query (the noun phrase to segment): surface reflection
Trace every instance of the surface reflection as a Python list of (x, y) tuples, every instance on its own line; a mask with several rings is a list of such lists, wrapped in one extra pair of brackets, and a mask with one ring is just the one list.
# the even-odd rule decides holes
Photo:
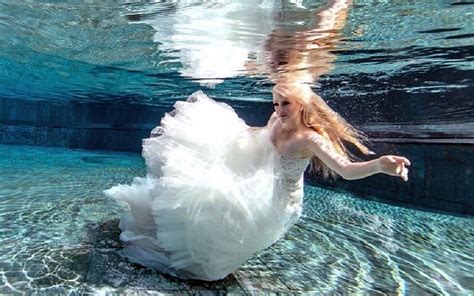
[(321, 76), (328, 73), (333, 67), (333, 63), (336, 57), (331, 51), (340, 39), (340, 32), (346, 22), (349, 9), (351, 5), (351, 1), (345, 0), (331, 0), (325, 5), (315, 10), (300, 14), (279, 15), (282, 22), (289, 21), (296, 24), (302, 23), (305, 18), (311, 21), (305, 26), (293, 28), (289, 28), (284, 26), (276, 28), (269, 36), (265, 44), (265, 48), (267, 72), (273, 81), (289, 80), (298, 82), (311, 84)]
[[(472, 37), (474, 15), (467, 12), (469, 6), (438, 0), (431, 4), (409, 1), (313, 1), (279, 0), (199, 1), (195, 0), (131, 1), (109, 1), (106, 6), (98, 0), (78, 1), (54, 1), (42, 0), (16, 1), (0, 0), (0, 85), (0, 105), (6, 106), (8, 102), (26, 101), (67, 104), (72, 103), (133, 104), (167, 108), (175, 101), (186, 97), (202, 85), (216, 86), (206, 91), (217, 98), (239, 103), (268, 101), (270, 80), (289, 79), (309, 81), (323, 97), (353, 124), (379, 138), (405, 138), (472, 142), (474, 137), (471, 129), (474, 110), (470, 94), (474, 91), (472, 58), (473, 54)], [(1, 118), (2, 122), (19, 121), (9, 113)], [(137, 125), (151, 124), (143, 117)], [(35, 116), (21, 122), (35, 122)]]
[(205, 85), (214, 86), (222, 82), (227, 78), (243, 75), (258, 76), (268, 76), (274, 81), (284, 79), (310, 83), (331, 70), (335, 55), (331, 52), (339, 39), (339, 33), (346, 23), (348, 11), (352, 1), (344, 0), (331, 0), (324, 4), (318, 3), (316, 7), (305, 6), (301, 1), (290, 1), (274, 2), (261, 0), (221, 4), (211, 2), (206, 4), (192, 5), (186, 2), (176, 2), (168, 9), (157, 12), (133, 10), (126, 16), (130, 24), (148, 24), (155, 30), (153, 41), (158, 44), (157, 52), (164, 52), (182, 65), (178, 70), (182, 76), (193, 78)]
[(261, 51), (266, 37), (274, 29), (274, 17), (281, 9), (276, 2), (262, 0), (258, 1), (244, 1), (237, 3), (220, 4), (216, 3), (201, 3), (201, 5), (191, 5), (185, 1), (174, 3), (172, 9), (153, 14), (148, 11), (138, 11), (127, 16), (130, 23), (142, 23), (150, 25), (155, 30), (153, 41), (159, 44), (156, 52), (164, 52), (169, 56), (174, 57), (181, 65), (178, 70), (181, 75), (199, 80), (201, 84), (212, 86), (221, 83), (224, 79), (244, 74), (247, 61), (252, 56)]

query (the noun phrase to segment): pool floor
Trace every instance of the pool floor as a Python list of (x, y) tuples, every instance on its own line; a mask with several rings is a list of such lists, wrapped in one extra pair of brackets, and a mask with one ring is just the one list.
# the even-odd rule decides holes
[(350, 195), (310, 186), (305, 187), (305, 208), (303, 217), (284, 238), (268, 249), (256, 255), (224, 280), (212, 283), (180, 280), (131, 263), (119, 256), (120, 246), (118, 223), (121, 213), (120, 207), (103, 195), (102, 191), (118, 183), (129, 183), (136, 176), (143, 176), (145, 172), (141, 156), (134, 154), (83, 151), (52, 148), (0, 145), (0, 294), (70, 294), (75, 295), (104, 294), (213, 294), (217, 293), (252, 294), (268, 293), (349, 294), (357, 293), (377, 295), (396, 294), (444, 294), (467, 295), (474, 294), (474, 219), (399, 207), (360, 199)]

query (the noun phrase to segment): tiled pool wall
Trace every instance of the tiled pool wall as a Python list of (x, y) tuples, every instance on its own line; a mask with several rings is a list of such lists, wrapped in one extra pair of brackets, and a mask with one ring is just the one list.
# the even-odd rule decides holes
[[(164, 113), (172, 109), (172, 103), (166, 106), (159, 107), (151, 105), (116, 103), (53, 102), (36, 100), (20, 100), (0, 98), (0, 144), (17, 144), (73, 148), (140, 152), (142, 139), (148, 137), (151, 131), (159, 122)], [(263, 125), (265, 118), (269, 117), (272, 111), (261, 107), (269, 104), (260, 102), (250, 103), (245, 102), (244, 106), (234, 102), (233, 106), (246, 121), (253, 125)], [(253, 110), (266, 110), (262, 112), (250, 112)]]
[[(142, 138), (148, 137), (150, 131), (159, 121), (163, 114), (171, 109), (171, 105), (159, 107), (150, 105), (62, 102), (54, 103), (47, 101), (0, 99), (0, 143), (63, 147), (70, 148), (128, 151), (140, 152)], [(389, 201), (401, 204), (462, 214), (474, 215), (474, 144), (460, 140), (439, 142), (433, 141), (424, 142), (413, 139), (408, 140), (388, 138), (373, 138), (372, 148), (378, 155), (389, 154), (404, 155), (412, 161), (410, 179), (407, 183), (397, 178), (381, 175), (376, 175), (362, 180), (348, 181), (341, 179), (325, 181), (314, 177), (307, 177), (308, 182), (349, 191), (365, 198)], [(271, 112), (267, 103), (259, 102), (242, 104), (229, 102), (250, 125), (263, 125)]]
[(19, 100), (9, 99), (0, 99), (0, 143), (7, 144), (18, 144), (74, 148), (131, 151), (139, 151), (141, 147), (141, 139), (150, 132), (150, 122), (158, 122), (158, 115), (163, 112), (157, 108), (146, 108), (138, 105), (63, 102), (54, 103), (47, 101)]

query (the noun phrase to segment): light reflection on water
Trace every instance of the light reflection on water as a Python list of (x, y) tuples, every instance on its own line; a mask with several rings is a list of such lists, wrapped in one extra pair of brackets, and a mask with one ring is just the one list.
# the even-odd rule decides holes
[[(472, 13), (467, 13), (464, 5), (453, 5), (448, 1), (434, 1), (429, 4), (394, 1), (360, 1), (352, 3), (344, 0), (324, 1), (161, 1), (157, 3), (124, 2), (103, 4), (95, 1), (66, 1), (62, 2), (34, 1), (15, 3), (0, 0), (0, 37), (3, 44), (0, 77), (5, 82), (21, 78), (24, 83), (33, 83), (38, 92), (42, 89), (54, 90), (59, 95), (77, 91), (140, 94), (147, 96), (155, 96), (160, 93), (160, 82), (146, 76), (175, 73), (207, 85), (215, 85), (230, 77), (249, 76), (266, 80), (285, 62), (293, 64), (284, 71), (294, 72), (301, 71), (310, 72), (313, 79), (332, 71), (333, 75), (360, 73), (394, 76), (398, 73), (406, 73), (414, 66), (444, 65), (461, 69), (472, 69), (468, 51), (473, 42), (469, 36), (474, 22)], [(17, 81), (19, 89), (10, 89), (11, 95), (22, 94), (23, 84)], [(457, 86), (472, 85), (472, 78)], [(330, 65), (335, 59), (335, 52), (338, 58), (336, 67)], [(283, 56), (285, 61), (274, 63)]]
[[(125, 1), (104, 4), (98, 1), (41, 1), (15, 2), (0, 0), (0, 40), (2, 47), (0, 54), (0, 99), (42, 100), (55, 103), (77, 102), (81, 104), (96, 102), (116, 104), (130, 103), (168, 108), (176, 100), (185, 98), (199, 88), (216, 98), (235, 102), (270, 101), (270, 85), (276, 81), (289, 78), (312, 84), (328, 103), (356, 126), (369, 131), (385, 126), (403, 125), (411, 131), (407, 137), (422, 138), (431, 132), (423, 126), (434, 125), (441, 138), (473, 140), (474, 136), (469, 127), (474, 117), (474, 107), (470, 96), (473, 91), (472, 35), (474, 16), (467, 8), (473, 6), (465, 2), (438, 0), (429, 3), (398, 1), (353, 1), (339, 0), (317, 1), (162, 1), (149, 3)], [(383, 133), (390, 134), (394, 131), (383, 129)], [(451, 132), (454, 123), (457, 127), (455, 133)]]
[(310, 186), (306, 187), (304, 216), (285, 238), (252, 259), (223, 281), (209, 284), (180, 281), (130, 263), (117, 255), (120, 248), (118, 221), (122, 212), (114, 201), (105, 199), (102, 190), (118, 183), (129, 183), (135, 176), (144, 174), (143, 160), (136, 155), (31, 147), (0, 146), (1, 181), (0, 186), (0, 280), (0, 294), (8, 294), (18, 290), (27, 293), (98, 293), (104, 290), (119, 293), (154, 291), (166, 291), (170, 293), (201, 290), (241, 293), (248, 292), (280, 292), (353, 293), (464, 294), (474, 293), (472, 273), (474, 266), (473, 219), (403, 208), (357, 199), (350, 195), (342, 194)]

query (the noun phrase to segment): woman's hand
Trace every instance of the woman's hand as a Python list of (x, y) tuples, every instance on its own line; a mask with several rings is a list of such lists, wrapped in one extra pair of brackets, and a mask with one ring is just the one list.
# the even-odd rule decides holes
[(405, 166), (409, 166), (411, 163), (407, 158), (398, 156), (390, 155), (382, 156), (378, 159), (378, 165), (381, 172), (389, 175), (396, 176), (400, 176), (404, 181), (408, 181), (408, 168)]

